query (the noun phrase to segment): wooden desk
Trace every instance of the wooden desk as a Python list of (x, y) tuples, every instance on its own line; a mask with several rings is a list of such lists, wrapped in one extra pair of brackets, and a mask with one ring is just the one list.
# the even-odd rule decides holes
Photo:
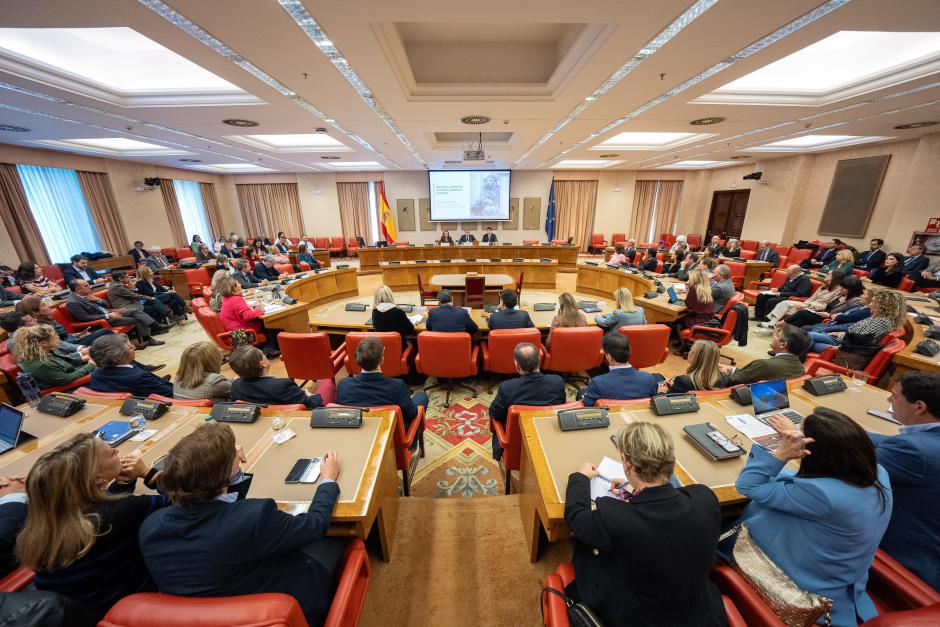
[[(179, 268), (177, 265), (160, 270), (158, 273), (163, 280), (171, 285), (174, 291), (185, 301), (190, 301), (192, 298), (185, 275), (186, 269)], [(190, 270), (201, 268), (206, 269), (210, 277), (214, 274), (216, 267), (216, 262), (208, 262)]]
[[(281, 305), (281, 309), (264, 314), (261, 318), (266, 327), (293, 333), (309, 333), (311, 329), (309, 311), (313, 307), (339, 299), (359, 295), (359, 290), (356, 269), (351, 268), (342, 270), (329, 269), (318, 273), (307, 272), (305, 277), (292, 282), (283, 288), (283, 293), (299, 301), (292, 305)], [(249, 293), (250, 297), (262, 292), (254, 290)]]
[[(576, 287), (577, 292), (592, 294), (612, 300), (614, 290), (623, 287), (629, 289), (637, 305), (643, 308), (648, 323), (673, 323), (687, 312), (684, 304), (670, 304), (668, 295), (664, 293), (652, 298), (645, 298), (644, 293), (656, 290), (653, 280), (645, 278), (641, 275), (628, 273), (622, 270), (601, 265), (596, 266), (579, 263)], [(676, 282), (668, 278), (657, 277), (666, 285)]]
[(494, 258), (513, 259), (511, 258), (538, 259), (545, 258), (557, 260), (559, 272), (576, 272), (578, 247), (566, 245), (557, 246), (537, 245), (532, 246), (497, 244), (492, 246), (479, 244), (470, 246), (442, 246), (436, 245), (379, 248), (371, 247), (358, 248), (361, 274), (368, 274), (381, 272), (381, 262), (450, 259), (459, 257), (483, 259)]
[[(523, 445), (520, 476), (520, 513), (531, 562), (538, 560), (539, 538), (542, 530), (550, 542), (571, 536), (564, 519), (564, 498), (568, 476), (586, 461), (597, 463), (605, 456), (618, 459), (617, 451), (609, 438), (629, 422), (638, 421), (654, 422), (664, 427), (672, 436), (676, 450), (676, 476), (682, 484), (699, 483), (711, 488), (723, 506), (738, 504), (746, 500), (735, 488), (734, 483), (746, 462), (747, 456), (716, 462), (711, 461), (685, 436), (682, 427), (708, 421), (727, 436), (738, 436), (743, 447), (749, 451), (752, 442), (723, 420), (726, 415), (753, 412), (752, 407), (743, 407), (728, 399), (702, 403), (700, 412), (659, 417), (651, 412), (648, 400), (628, 402), (610, 409), (611, 426), (605, 429), (563, 432), (559, 429), (555, 413), (544, 410), (525, 412), (520, 416)], [(849, 390), (817, 398), (797, 388), (792, 388), (790, 399), (793, 409), (806, 415), (819, 405), (845, 412), (867, 430), (892, 435), (898, 433), (898, 425), (866, 414), (868, 408), (886, 409), (887, 392), (871, 386), (866, 386), (859, 391)]]
[(509, 259), (502, 259), (495, 261), (486, 258), (473, 261), (458, 259), (443, 263), (436, 260), (425, 263), (407, 262), (382, 262), (381, 267), (383, 284), (395, 291), (413, 291), (418, 289), (418, 273), (426, 285), (430, 275), (451, 273), (456, 274), (464, 274), (468, 272), (475, 272), (479, 274), (505, 274), (515, 278), (520, 272), (524, 273), (523, 288), (555, 289), (559, 263), (555, 260), (545, 262), (535, 259), (516, 261)]
[(136, 268), (136, 264), (132, 256), (128, 254), (118, 255), (112, 257), (95, 260), (89, 260), (88, 266), (95, 270), (133, 269)]
[[(918, 343), (926, 339), (924, 326), (914, 321), (913, 314), (909, 314), (905, 326), (905, 332), (904, 341), (908, 344), (892, 358), (892, 365), (888, 374), (888, 380), (896, 375), (915, 370), (929, 372), (940, 372), (940, 355), (931, 357), (914, 352)], [(940, 323), (940, 318), (936, 301), (927, 298), (922, 294), (915, 294), (903, 293), (907, 300), (907, 304), (913, 307), (919, 313), (923, 313), (933, 317), (934, 324)]]
[[(329, 251), (325, 249), (316, 249), (310, 253), (320, 264), (322, 268), (327, 268), (331, 266), (331, 259)], [(288, 258), (291, 264), (298, 264), (297, 258), (297, 246), (290, 246), (291, 250), (295, 252), (288, 253)]]
[[(469, 274), (461, 273), (459, 274), (437, 274), (431, 276), (430, 284), (432, 288), (443, 289), (449, 289), (452, 293), (454, 306), (464, 306), (466, 302), (466, 281)], [(480, 306), (499, 303), (499, 293), (504, 289), (512, 289), (516, 284), (508, 274), (478, 274), (477, 277), (484, 279), (484, 287), (483, 302)]]

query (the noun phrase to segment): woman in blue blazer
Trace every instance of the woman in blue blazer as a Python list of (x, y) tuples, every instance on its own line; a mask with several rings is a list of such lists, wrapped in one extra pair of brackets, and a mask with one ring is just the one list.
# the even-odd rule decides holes
[[(752, 445), (749, 458), (736, 483), (739, 492), (751, 499), (741, 518), (756, 543), (801, 588), (833, 600), (832, 625), (855, 627), (857, 615), (862, 622), (878, 614), (866, 591), (869, 567), (890, 519), (893, 503), (888, 474), (876, 461), (874, 446), (863, 429), (842, 413), (826, 408), (818, 408), (803, 420), (803, 434), (796, 430), (788, 419), (775, 417), (771, 423), (784, 437), (781, 445), (774, 453), (756, 444)], [(783, 467), (791, 460), (801, 460), (797, 473)]]

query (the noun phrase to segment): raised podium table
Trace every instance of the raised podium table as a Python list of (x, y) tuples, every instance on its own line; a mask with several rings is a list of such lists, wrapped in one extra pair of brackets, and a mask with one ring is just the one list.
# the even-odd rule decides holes
[(538, 260), (543, 258), (556, 260), (559, 271), (575, 273), (578, 255), (578, 247), (568, 245), (510, 245), (498, 243), (493, 245), (484, 245), (480, 244), (464, 246), (419, 245), (404, 247), (368, 247), (358, 249), (361, 274), (380, 273), (383, 262), (396, 261), (400, 262), (421, 260), (432, 261), (443, 259), (468, 258), (485, 259), (493, 258), (510, 259), (517, 258)]

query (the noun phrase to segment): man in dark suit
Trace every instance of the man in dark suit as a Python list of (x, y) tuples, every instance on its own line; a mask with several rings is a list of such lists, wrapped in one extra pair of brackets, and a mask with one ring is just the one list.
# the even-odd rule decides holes
[(336, 452), (328, 451), (323, 455), (320, 467), (320, 481), (307, 512), (295, 515), (280, 511), (272, 498), (250, 498), (225, 502), (226, 490), (236, 463), (233, 431), (227, 424), (207, 423), (186, 436), (169, 451), (165, 470), (156, 480), (173, 505), (155, 511), (141, 526), (139, 535), (141, 555), (161, 592), (183, 596), (212, 597), (244, 595), (256, 593), (285, 593), (297, 600), (309, 624), (320, 626), (329, 609), (334, 572), (346, 546), (346, 538), (325, 538), (340, 490), (336, 481), (340, 470)]
[(789, 324), (783, 324), (775, 329), (771, 342), (771, 350), (774, 354), (771, 358), (755, 360), (740, 369), (724, 365), (718, 366), (728, 377), (728, 385), (748, 384), (760, 381), (783, 378), (788, 379), (804, 376), (804, 369), (799, 357), (809, 349), (810, 340), (806, 332), (799, 328)]
[(497, 238), (491, 227), (486, 227), (482, 240), (483, 243), (497, 243)]
[(253, 272), (256, 279), (260, 281), (275, 281), (287, 276), (286, 272), (279, 274), (277, 270), (274, 267), (275, 263), (275, 259), (274, 255), (269, 254), (264, 256), (262, 262), (256, 263)]
[(115, 270), (112, 274), (112, 280), (107, 292), (108, 301), (114, 308), (145, 312), (159, 323), (151, 328), (151, 333), (156, 334), (164, 333), (170, 328), (166, 326), (167, 322), (175, 323), (182, 320), (183, 316), (176, 316), (168, 306), (153, 296), (147, 296), (140, 294), (134, 286), (133, 279), (126, 270)]
[(714, 257), (725, 254), (726, 250), (724, 246), (720, 242), (719, 236), (713, 235), (710, 242), (706, 249), (710, 251), (711, 255)]
[(251, 345), (238, 347), (229, 357), (229, 364), (239, 377), (232, 382), (231, 395), (233, 400), (262, 404), (303, 404), (310, 410), (326, 405), (319, 393), (311, 393), (296, 385), (291, 379), (268, 376), (270, 363), (261, 350)]
[(488, 322), (488, 326), (490, 330), (501, 329), (531, 328), (535, 326), (529, 315), (526, 311), (518, 309), (518, 295), (513, 289), (506, 289), (501, 292), (500, 296), (501, 302), (498, 310), (490, 315)]
[(773, 248), (768, 240), (764, 240), (760, 242), (755, 259), (757, 261), (765, 261), (770, 263), (775, 268), (779, 263), (779, 253)]
[(881, 548), (935, 589), (940, 590), (940, 520), (935, 509), (940, 501), (940, 375), (924, 372), (911, 372), (902, 375), (894, 385), (888, 400), (895, 419), (902, 424), (899, 435), (893, 436), (869, 434), (876, 447), (877, 461), (888, 471), (894, 499), (890, 522), (881, 542)]
[(290, 252), (289, 247), (290, 243), (286, 236), (281, 236), (275, 245), (279, 253), (286, 255)]
[(884, 244), (884, 240), (876, 238), (870, 241), (870, 249), (860, 254), (856, 259), (854, 263), (855, 269), (870, 271), (882, 266), (886, 258), (886, 254), (882, 249)]
[(654, 272), (658, 269), (657, 249), (655, 248), (651, 247), (647, 249), (647, 255), (643, 262), (639, 264), (640, 269), (647, 272)]
[(438, 294), (439, 307), (429, 310), (425, 327), (428, 331), (447, 332), (466, 332), (472, 335), (478, 330), (478, 326), (472, 319), (467, 311), (462, 308), (457, 308), (452, 305), (452, 296), (450, 290), (442, 289)]
[(146, 259), (150, 257), (150, 253), (145, 249), (142, 241), (134, 241), (134, 248), (130, 250), (128, 254), (130, 254), (134, 259), (136, 264), (141, 264), (145, 258)]
[(908, 248), (908, 255), (904, 259), (902, 270), (906, 277), (910, 279), (916, 283), (922, 272), (926, 270), (929, 265), (929, 261), (925, 254), (925, 247), (920, 244), (914, 244)]
[(845, 245), (838, 239), (834, 239), (831, 245), (818, 251), (816, 255), (809, 259), (803, 260), (800, 265), (803, 269), (816, 268), (820, 268), (834, 261), (838, 252)]
[(136, 348), (141, 349), (147, 346), (153, 346), (164, 345), (162, 341), (155, 340), (152, 336), (153, 328), (162, 331), (166, 329), (145, 312), (122, 309), (111, 311), (108, 307), (108, 303), (93, 296), (91, 288), (87, 281), (79, 279), (71, 282), (69, 286), (72, 293), (66, 301), (65, 306), (70, 316), (77, 322), (89, 322), (97, 320), (106, 320), (111, 324), (119, 326), (133, 325), (139, 342)]
[[(507, 380), (500, 384), (495, 398), (491, 404), (489, 412), (491, 418), (505, 426), (510, 406), (517, 405), (548, 406), (566, 403), (565, 383), (560, 376), (553, 374), (542, 374), (539, 370), (539, 351), (535, 345), (526, 342), (517, 344), (514, 351), (514, 360), (519, 377)], [(492, 439), (493, 455), (497, 461), (501, 458), (503, 450), (495, 434)]]
[(25, 484), (25, 477), (14, 477), (0, 476), (0, 578), (16, 569), (18, 565), (14, 551), (17, 536), (25, 521), (28, 509)]
[(173, 386), (169, 381), (169, 376), (159, 377), (141, 368), (134, 363), (135, 353), (134, 347), (124, 334), (112, 334), (100, 337), (93, 342), (89, 351), (89, 356), (98, 367), (91, 374), (90, 389), (101, 392), (128, 392), (135, 396), (145, 397), (154, 394), (173, 397)]
[(652, 374), (634, 369), (629, 363), (631, 348), (628, 339), (622, 333), (613, 332), (605, 334), (601, 343), (610, 372), (603, 375), (592, 377), (587, 388), (583, 390), (583, 402), (585, 406), (593, 406), (598, 399), (612, 399), (625, 400), (652, 397), (657, 393), (658, 382)]
[(384, 360), (384, 345), (377, 337), (367, 337), (360, 342), (356, 349), (355, 358), (362, 371), (359, 375), (342, 379), (337, 387), (337, 402), (341, 404), (362, 407), (371, 407), (393, 405), (400, 407), (406, 431), (418, 414), (418, 406), (428, 407), (429, 397), (425, 392), (419, 391), (412, 396), (406, 383), (401, 379), (385, 377), (381, 371), (381, 365)]
[(226, 241), (222, 248), (220, 249), (219, 254), (225, 255), (231, 259), (233, 259), (241, 257), (240, 253), (235, 249), (234, 244), (230, 241)]
[(158, 246), (151, 246), (149, 252), (149, 256), (142, 258), (141, 263), (146, 265), (156, 273), (160, 272), (162, 270), (173, 267), (173, 265), (168, 258), (164, 255)]
[(0, 287), (0, 307), (7, 307), (14, 306), (16, 302), (24, 298), (24, 294), (6, 290), (1, 284)]
[(475, 242), (476, 240), (475, 236), (471, 232), (470, 234), (470, 229), (463, 229), (463, 233), (459, 239), (457, 244), (470, 244)]
[(625, 249), (624, 253), (629, 263), (633, 264), (636, 258), (637, 253), (636, 242), (634, 239), (628, 239), (625, 245)]
[(91, 284), (97, 282), (100, 278), (97, 272), (88, 266), (88, 259), (81, 255), (73, 255), (71, 258), (71, 265), (63, 268), (63, 279), (68, 286), (72, 281), (80, 279), (86, 281)]
[(257, 281), (252, 273), (249, 272), (249, 263), (247, 259), (238, 259), (233, 261), (233, 266), (235, 271), (231, 274), (232, 278), (244, 289), (249, 289), (259, 287), (267, 282), (263, 281)]
[(786, 279), (779, 289), (772, 289), (761, 292), (756, 296), (754, 320), (759, 321), (766, 321), (766, 316), (779, 302), (796, 297), (806, 297), (810, 295), (812, 288), (812, 284), (808, 275), (804, 274), (800, 266), (795, 264), (787, 268)]

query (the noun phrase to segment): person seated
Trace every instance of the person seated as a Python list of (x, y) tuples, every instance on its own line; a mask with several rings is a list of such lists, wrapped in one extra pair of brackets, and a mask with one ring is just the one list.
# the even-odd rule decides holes
[(688, 249), (686, 244), (679, 244), (674, 254), (674, 263), (669, 263), (668, 261), (664, 261), (663, 270), (663, 274), (670, 276), (674, 276), (680, 269), (684, 260), (689, 254)]
[(142, 259), (141, 264), (146, 265), (156, 272), (172, 267), (173, 265), (168, 258), (164, 255), (158, 246), (151, 246), (149, 257)]
[(15, 553), (15, 547), (16, 539), (26, 519), (27, 513), (27, 500), (25, 480), (26, 476), (0, 476), (0, 577), (4, 577), (19, 566)]
[(727, 244), (723, 251), (718, 254), (719, 257), (730, 258), (741, 258), (741, 249), (739, 240), (736, 238), (729, 238)]
[(492, 228), (493, 227), (485, 227), (485, 232), (482, 239), (482, 243), (490, 243), (494, 244), (497, 243), (497, 238)]
[(144, 259), (148, 258), (151, 254), (145, 249), (143, 241), (134, 241), (134, 248), (127, 252), (133, 257), (136, 264), (140, 266)]
[(717, 315), (735, 294), (736, 290), (731, 279), (731, 271), (730, 267), (724, 264), (720, 264), (715, 267), (711, 277), (711, 288), (713, 300), (713, 312)]
[(831, 361), (851, 370), (862, 370), (881, 349), (881, 341), (890, 332), (903, 327), (907, 318), (905, 297), (898, 292), (878, 287), (873, 287), (866, 291), (869, 307), (871, 313), (869, 317), (853, 324), (845, 331), (831, 331), (827, 333), (810, 332), (811, 352), (821, 352), (829, 346), (839, 346), (839, 350)]
[(631, 238), (626, 241), (624, 253), (629, 263), (633, 264), (635, 260), (637, 255), (636, 240)]
[(868, 277), (863, 277), (862, 280), (871, 282), (884, 287), (893, 288), (897, 288), (900, 284), (903, 274), (902, 268), (904, 259), (902, 253), (894, 252), (887, 255), (884, 260), (884, 267), (876, 267), (870, 270)]
[(141, 592), (153, 592), (157, 589), (141, 557), (138, 541), (139, 528), (146, 518), (169, 503), (161, 494), (134, 495), (139, 477), (150, 486), (156, 473), (138, 457), (121, 455), (118, 451), (90, 432), (75, 435), (40, 457), (27, 475), (26, 486), (29, 504), (25, 523), (16, 541), (16, 553), (21, 565), (35, 571), (34, 585), (37, 589), (56, 592), (77, 600), (100, 617), (122, 597)]
[(777, 323), (798, 311), (804, 309), (816, 312), (825, 310), (826, 306), (838, 297), (840, 293), (840, 287), (845, 278), (845, 274), (839, 270), (834, 270), (827, 274), (819, 288), (805, 301), (787, 300), (781, 300), (766, 314), (767, 322), (758, 322), (756, 330), (760, 333), (771, 333), (772, 329), (776, 327)]
[[(668, 252), (673, 253), (678, 252), (680, 245), (685, 247), (685, 249), (688, 249), (687, 235), (677, 235), (675, 240), (671, 247), (669, 248)], [(660, 241), (660, 246), (662, 246), (664, 242)]]
[(721, 516), (719, 503), (713, 491), (705, 485), (694, 484), (676, 488), (670, 481), (676, 462), (675, 445), (669, 433), (659, 425), (649, 422), (635, 422), (627, 425), (615, 438), (627, 484), (620, 480), (613, 486), (612, 495), (591, 500), (591, 481), (598, 472), (593, 463), (586, 463), (568, 478), (565, 502), (565, 520), (575, 538), (573, 560), (575, 579), (565, 590), (568, 596), (590, 608), (604, 624), (687, 625), (717, 627), (726, 625), (722, 596), (709, 578), (721, 530)]
[(402, 351), (408, 346), (407, 338), (415, 336), (415, 327), (405, 311), (397, 307), (392, 290), (385, 285), (381, 285), (374, 293), (372, 324), (373, 330), (380, 332), (395, 332), (399, 334), (401, 339)]
[(266, 254), (263, 258), (261, 263), (256, 263), (254, 267), (253, 272), (256, 280), (261, 281), (274, 281), (288, 277), (288, 273), (279, 273), (274, 267), (276, 260), (274, 254)]
[(720, 349), (716, 343), (706, 340), (696, 340), (692, 345), (688, 357), (689, 365), (685, 374), (676, 376), (672, 380), (661, 383), (658, 388), (659, 393), (686, 393), (692, 391), (705, 391), (728, 388), (727, 376), (719, 369)]
[(657, 394), (658, 383), (653, 374), (634, 369), (629, 363), (631, 348), (628, 338), (619, 332), (611, 332), (604, 335), (602, 342), (602, 347), (609, 370), (607, 374), (592, 377), (587, 387), (580, 391), (579, 395), (585, 406), (594, 406), (598, 399), (609, 399), (626, 400), (651, 397)]
[(16, 292), (9, 291), (0, 284), (0, 307), (10, 307), (16, 305), (17, 302), (23, 299), (26, 295)]
[(249, 336), (249, 342), (254, 344), (254, 339), (263, 333), (266, 339), (263, 348), (266, 357), (273, 358), (281, 356), (277, 339), (278, 330), (268, 330), (260, 318), (265, 312), (263, 307), (253, 307), (248, 304), (242, 293), (242, 287), (234, 280), (227, 281), (221, 278), (217, 292), (213, 292), (213, 299), (217, 294), (222, 300), (221, 308), (219, 314), (223, 327), (227, 331), (245, 330)]
[(194, 256), (196, 262), (200, 264), (214, 262), (216, 256), (209, 248), (207, 244), (199, 244)]
[(231, 241), (226, 241), (219, 253), (231, 259), (240, 258), (241, 255), (236, 249)]
[(916, 289), (929, 288), (936, 288), (940, 287), (940, 259), (930, 265), (921, 272), (911, 277), (914, 281)]
[(148, 266), (143, 266), (137, 270), (137, 279), (135, 288), (141, 296), (154, 298), (171, 310), (173, 315), (179, 322), (187, 319), (186, 311), (187, 307), (186, 302), (170, 288), (168, 288), (156, 282), (154, 276), (153, 272)]
[(79, 279), (69, 284), (71, 293), (65, 303), (66, 310), (76, 322), (89, 322), (97, 320), (105, 320), (116, 326), (133, 326), (138, 340), (136, 347), (140, 350), (148, 346), (159, 346), (165, 343), (152, 337), (153, 332), (165, 332), (169, 328), (159, 324), (151, 317), (143, 311), (124, 309), (109, 310), (109, 303), (94, 296), (91, 287), (87, 281)]
[[(779, 288), (764, 290), (757, 294), (754, 309), (754, 319), (761, 322), (766, 322), (766, 316), (779, 302), (798, 297), (808, 297), (812, 289), (812, 282), (808, 275), (804, 274), (802, 268), (794, 263), (787, 268), (785, 281)], [(845, 275), (851, 274), (843, 271)]]
[[(229, 357), (229, 365), (239, 377), (231, 383), (231, 396), (234, 401), (243, 401), (251, 403), (279, 405), (284, 404), (301, 404), (311, 410), (325, 405), (320, 393), (312, 393), (300, 387), (289, 378), (278, 378), (268, 375), (271, 364), (262, 351), (250, 344), (235, 349)], [(332, 381), (326, 378), (316, 389), (332, 397)]]
[(929, 267), (929, 261), (925, 254), (925, 247), (921, 244), (913, 244), (908, 249), (908, 256), (904, 258), (902, 269), (906, 277), (916, 282), (921, 273)]
[[(771, 264), (771, 267), (776, 267), (779, 263), (779, 252), (774, 249), (769, 241), (770, 240), (762, 240), (759, 243), (755, 258), (756, 261), (767, 262)], [(807, 263), (805, 260), (803, 263)]]
[(140, 528), (140, 552), (161, 593), (198, 597), (219, 597), (266, 593), (285, 593), (296, 599), (310, 625), (321, 625), (330, 605), (335, 571), (347, 543), (347, 538), (325, 538), (340, 490), (337, 481), (340, 469), (336, 452), (326, 451), (320, 466), (320, 481), (307, 512), (296, 515), (280, 511), (274, 498), (247, 498), (230, 502), (223, 501), (237, 461), (234, 432), (227, 424), (205, 423), (178, 442), (168, 453), (164, 471), (156, 478), (160, 490), (170, 498), (172, 506), (155, 512)]
[[(544, 374), (539, 371), (540, 356), (538, 347), (531, 343), (523, 342), (516, 345), (513, 355), (516, 369), (520, 376), (500, 383), (496, 396), (490, 405), (489, 414), (492, 419), (505, 426), (510, 408), (514, 405), (549, 406), (566, 403), (565, 382), (558, 374)], [(503, 450), (494, 432), (492, 437), (493, 455), (495, 460), (500, 460)]]
[(290, 243), (285, 235), (280, 235), (275, 245), (275, 247), (279, 253), (283, 255), (287, 255), (290, 251)]
[(455, 243), (448, 230), (444, 230), (442, 233), (440, 238), (437, 243), (440, 244), (448, 244), (452, 245)]
[[(267, 250), (265, 245), (261, 239), (253, 239), (249, 245), (248, 250), (249, 256), (253, 253), (257, 255), (259, 258), (267, 254)], [(312, 253), (312, 248), (310, 248), (310, 249)]]
[(233, 243), (236, 248), (241, 248), (245, 246), (245, 240), (239, 236), (234, 232), (230, 232), (229, 237), (228, 235), (228, 240)]
[(298, 246), (297, 259), (297, 264), (303, 263), (307, 263), (311, 269), (319, 269), (321, 266), (320, 262), (313, 256), (307, 247)]
[(815, 255), (802, 261), (799, 265), (805, 269), (819, 269), (829, 264), (834, 261), (841, 245), (841, 240), (835, 239), (830, 246), (824, 248), (820, 247)]
[(646, 272), (656, 272), (658, 267), (657, 248), (651, 247), (646, 250), (646, 255), (638, 265), (640, 269)]
[[(231, 276), (244, 289), (250, 289), (262, 286), (267, 284), (267, 280), (257, 281), (254, 274), (249, 271), (250, 262), (246, 259), (238, 259), (233, 261)], [(219, 274), (218, 270), (213, 276), (213, 280)], [(215, 289), (213, 286), (213, 293)]]
[(709, 243), (706, 248), (712, 256), (717, 257), (721, 256), (726, 255), (727, 249), (721, 244), (719, 236), (713, 235)]
[(214, 250), (218, 255), (221, 251), (224, 247), (227, 241), (230, 241), (224, 236), (219, 236), (217, 240), (214, 245)]
[(855, 267), (854, 262), (854, 255), (851, 249), (843, 248), (836, 252), (835, 258), (830, 262), (818, 270), (824, 273), (830, 272), (837, 269), (842, 271), (847, 275), (851, 275)]
[(107, 298), (112, 307), (130, 311), (144, 312), (159, 324), (150, 330), (153, 334), (160, 334), (169, 329), (164, 325), (180, 322), (182, 318), (174, 314), (168, 306), (153, 296), (145, 296), (141, 294), (133, 287), (135, 281), (126, 270), (115, 270), (112, 274), (112, 280), (107, 291)]
[(883, 550), (936, 590), (940, 590), (940, 562), (936, 558), (940, 549), (940, 517), (936, 516), (936, 505), (940, 500), (940, 374), (925, 372), (909, 372), (900, 376), (893, 385), (888, 400), (894, 419), (901, 423), (900, 434), (893, 436), (868, 433), (873, 442), (878, 462), (888, 472), (894, 499), (894, 505), (889, 525), (880, 545)]
[(471, 233), (469, 228), (464, 228), (462, 234), (459, 239), (458, 244), (473, 244), (476, 240), (475, 236)]
[(625, 253), (625, 249), (623, 244), (619, 243), (614, 246), (614, 252), (606, 263), (611, 266), (629, 265)]
[(708, 275), (702, 266), (690, 272), (685, 297), (685, 306), (687, 310), (687, 314), (679, 320), (679, 326), (685, 330), (697, 325), (702, 325), (714, 318), (714, 312), (712, 288)]
[(80, 255), (74, 255), (70, 258), (71, 264), (62, 269), (63, 279), (68, 286), (72, 281), (79, 279), (84, 280), (91, 284), (95, 283), (102, 280), (101, 275), (93, 269), (89, 267), (87, 257)]
[(49, 296), (62, 290), (58, 284), (51, 281), (43, 274), (39, 265), (30, 261), (21, 263), (15, 272), (16, 283), (20, 288), (24, 295), (34, 294), (40, 296)]
[[(803, 590), (832, 599), (832, 625), (855, 625), (878, 614), (866, 590), (869, 568), (890, 520), (893, 502), (889, 475), (876, 461), (875, 448), (863, 429), (847, 416), (831, 409), (820, 406), (802, 420), (802, 433), (787, 417), (775, 416), (768, 421), (783, 436), (780, 446), (773, 453), (755, 442), (735, 484), (737, 491), (751, 500), (738, 521), (746, 524), (751, 538), (767, 557)], [(799, 461), (799, 470), (795, 472), (784, 467), (791, 461)]]
[(203, 246), (207, 246), (202, 240), (200, 235), (194, 234), (191, 241), (189, 246), (194, 254), (198, 254), (199, 249)]
[(472, 319), (466, 309), (454, 307), (452, 303), (452, 296), (450, 290), (443, 289), (438, 292), (437, 298), (439, 306), (429, 310), (425, 326), (427, 331), (452, 332), (465, 332), (471, 335), (478, 331), (478, 326)]
[(201, 341), (188, 345), (182, 352), (173, 388), (173, 397), (179, 399), (209, 399), (215, 401), (228, 401), (231, 396), (232, 380), (220, 374), (223, 358), (222, 352), (214, 343), (207, 341)]
[(100, 392), (128, 392), (135, 396), (145, 397), (151, 394), (156, 394), (169, 397), (173, 397), (173, 388), (168, 376), (161, 378), (136, 364), (134, 347), (124, 334), (113, 334), (97, 338), (90, 348), (89, 357), (98, 367), (91, 372), (90, 389)]
[(799, 356), (806, 354), (809, 347), (809, 337), (803, 330), (786, 323), (782, 323), (774, 331), (770, 345), (773, 356), (769, 358), (754, 360), (742, 368), (736, 368), (724, 365), (718, 366), (727, 378), (727, 385), (751, 384), (760, 381), (783, 378), (790, 379), (803, 376), (805, 372)]
[[(16, 303), (15, 313), (23, 317), (22, 326), (33, 326), (37, 324), (45, 324), (51, 326), (55, 331), (60, 340), (60, 347), (69, 352), (87, 352), (87, 347), (98, 337), (114, 333), (111, 329), (105, 329), (85, 330), (78, 334), (70, 334), (61, 323), (53, 317), (53, 311), (48, 302), (37, 296), (31, 295)], [(17, 329), (13, 328), (11, 332), (8, 328), (8, 334)]]
[(30, 327), (21, 327), (12, 336), (17, 364), (22, 371), (32, 376), (40, 389), (65, 386), (91, 373), (95, 368), (95, 364), (85, 361), (78, 364), (58, 356), (54, 352), (60, 342), (59, 337), (50, 325), (38, 325)]
[(864, 289), (864, 285), (858, 277), (846, 275), (839, 288), (839, 295), (828, 303), (824, 311), (811, 311), (807, 309), (800, 309), (785, 319), (788, 323), (803, 328), (822, 323), (839, 315), (859, 306)]
[(881, 267), (886, 260), (886, 253), (881, 249), (884, 245), (884, 240), (877, 238), (870, 240), (870, 249), (858, 255), (855, 261), (855, 269), (870, 271)]
[(683, 260), (674, 274), (675, 278), (682, 282), (687, 282), (689, 279), (689, 274), (695, 269), (701, 266), (703, 255), (697, 251), (685, 256)]
[(613, 295), (615, 300), (616, 307), (614, 311), (608, 314), (599, 314), (595, 316), (595, 323), (606, 331), (614, 331), (622, 326), (641, 325), (646, 323), (645, 313), (642, 307), (636, 306), (630, 289), (621, 287), (616, 290)]
[(535, 326), (527, 311), (522, 310), (518, 308), (518, 296), (514, 289), (505, 289), (500, 294), (500, 304), (498, 309), (490, 315), (487, 322), (489, 330), (504, 329), (531, 328)]
[(361, 370), (361, 374), (341, 379), (337, 389), (337, 403), (357, 407), (372, 407), (394, 405), (400, 407), (406, 431), (418, 414), (418, 405), (427, 408), (430, 397), (423, 391), (419, 391), (412, 395), (406, 383), (401, 379), (385, 377), (381, 371), (381, 365), (384, 360), (384, 346), (380, 339), (373, 337), (366, 337), (356, 346), (355, 359)]
[(223, 272), (217, 272), (212, 275), (211, 290), (211, 294), (208, 300), (208, 305), (211, 310), (217, 313), (221, 313), (224, 300), (226, 294), (232, 294), (236, 291), (234, 286), (235, 280), (234, 275)]
[(559, 303), (558, 312), (553, 318), (551, 324), (551, 328), (579, 327), (588, 326), (586, 318), (584, 314), (579, 308), (573, 295), (567, 292), (563, 292), (558, 299)]

